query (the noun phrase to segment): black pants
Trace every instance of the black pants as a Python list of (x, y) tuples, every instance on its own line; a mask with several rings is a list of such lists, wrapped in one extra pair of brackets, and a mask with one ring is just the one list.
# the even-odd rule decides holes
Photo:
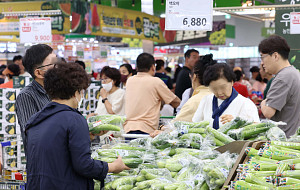
[[(126, 134), (142, 134), (149, 135), (149, 134), (139, 130), (135, 131), (130, 131)], [(126, 142), (128, 140), (133, 140), (136, 138), (125, 138)]]

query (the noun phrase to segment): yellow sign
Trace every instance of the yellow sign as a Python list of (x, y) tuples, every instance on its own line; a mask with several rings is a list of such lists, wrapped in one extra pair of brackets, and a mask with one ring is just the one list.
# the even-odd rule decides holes
[[(38, 1), (36, 2), (20, 2), (4, 3), (0, 3), (0, 13), (5, 12), (32, 11), (55, 10), (61, 10), (63, 14), (59, 15), (51, 15), (52, 34), (65, 34), (70, 32), (70, 19), (69, 19), (71, 12), (71, 3), (59, 3), (56, 1)], [(2, 14), (0, 14), (0, 35), (19, 35), (19, 19), (27, 16), (5, 16)]]
[[(91, 16), (90, 23), (87, 24), (88, 28), (91, 32), (91, 34), (95, 35), (106, 36), (119, 37), (136, 38), (150, 40), (161, 43), (164, 43), (165, 41), (162, 30), (160, 28), (160, 18), (147, 14), (135, 11), (128, 10), (99, 5), (90, 3), (90, 12)], [(72, 21), (72, 29), (73, 27), (73, 19)], [(88, 19), (84, 20), (87, 21)]]

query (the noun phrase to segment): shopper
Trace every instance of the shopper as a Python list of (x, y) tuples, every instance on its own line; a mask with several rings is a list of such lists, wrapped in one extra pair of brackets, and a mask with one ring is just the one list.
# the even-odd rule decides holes
[(279, 126), (286, 134), (287, 138), (294, 134), (300, 125), (300, 78), (299, 71), (289, 64), (288, 58), (290, 50), (289, 46), (284, 38), (277, 35), (273, 35), (268, 38), (262, 41), (259, 45), (259, 50), (261, 57), (262, 65), (268, 73), (276, 75), (268, 92), (267, 98), (261, 104), (261, 109), (264, 116), (269, 119), (276, 121), (282, 121), (288, 124), (284, 126)]
[(137, 68), (138, 72), (136, 76), (130, 77), (127, 82), (125, 100), (125, 112), (127, 118), (124, 125), (124, 129), (126, 133), (133, 134), (150, 134), (154, 132), (158, 128), (159, 120), (159, 115), (160, 109), (163, 103), (168, 104), (175, 108), (179, 106), (180, 100), (175, 94), (171, 92), (162, 80), (154, 76), (155, 72), (155, 61), (153, 56), (147, 53), (141, 53), (137, 58)]
[(20, 67), (16, 64), (12, 63), (8, 65), (6, 69), (5, 68), (3, 72), (1, 73), (4, 75), (5, 75), (8, 81), (9, 82), (4, 83), (0, 85), (0, 88), (13, 88), (13, 77), (15, 76), (19, 76), (20, 74)]
[(190, 76), (192, 70), (195, 64), (199, 59), (199, 53), (198, 51), (194, 49), (191, 49), (187, 51), (184, 56), (185, 58), (185, 65), (180, 72), (177, 77), (176, 82), (175, 94), (181, 99), (182, 99), (182, 95), (185, 90), (191, 87), (192, 87), (191, 81), (189, 76)]
[(117, 69), (109, 67), (110, 66), (106, 66), (102, 68), (100, 75), (102, 83), (102, 87), (100, 90), (100, 96), (97, 107), (95, 113), (99, 114), (100, 115), (111, 114), (124, 115), (125, 113), (125, 102), (124, 104), (125, 96), (125, 92), (124, 90), (119, 88), (121, 76), (120, 72)]
[(216, 63), (217, 62), (212, 59), (213, 57), (212, 53), (204, 56), (201, 56), (199, 61), (197, 61), (193, 70), (192, 77), (192, 83), (193, 93), (190, 92), (191, 96), (183, 106), (182, 103), (184, 101), (183, 99), (181, 103), (182, 107), (181, 110), (177, 110), (177, 115), (175, 119), (175, 120), (180, 121), (185, 121), (192, 122), (192, 119), (197, 109), (199, 104), (203, 97), (207, 95), (211, 94), (211, 92), (208, 87), (204, 86), (203, 79), (203, 75), (207, 67)]
[(257, 66), (253, 66), (250, 70), (251, 74), (251, 79), (249, 81), (252, 86), (254, 86), (252, 85), (256, 82), (256, 78), (259, 74), (259, 68)]
[(249, 95), (251, 95), (253, 90), (252, 87), (252, 86), (248, 80), (246, 79), (245, 74), (242, 68), (240, 67), (234, 67), (233, 71), (236, 72), (234, 71), (238, 71), (237, 70), (242, 72), (242, 77), (241, 84), (246, 85), (248, 92)]
[(24, 58), (20, 55), (16, 55), (18, 56), (14, 56), (13, 61), (13, 63), (17, 64), (19, 66), (20, 70), (20, 75), (18, 76), (22, 76), (31, 77), (31, 76), (27, 71), (26, 73), (25, 68), (22, 62), (22, 58)]
[(131, 77), (133, 74), (133, 70), (131, 65), (126, 63), (124, 64), (122, 64), (119, 69), (119, 70), (121, 74), (121, 78), (120, 82), (121, 80), (120, 88), (122, 89), (126, 89), (126, 83), (129, 77)]
[(23, 63), (25, 68), (30, 74), (34, 79), (31, 84), (22, 89), (20, 93), (16, 99), (16, 112), (25, 149), (26, 154), (26, 142), (25, 135), (24, 130), (25, 132), (25, 126), (29, 118), (34, 114), (41, 110), (44, 106), (50, 102), (50, 100), (46, 92), (43, 87), (44, 85), (44, 74), (48, 69), (53, 67), (54, 63), (52, 62), (56, 60), (56, 56), (53, 52), (53, 50), (50, 46), (43, 44), (38, 44), (32, 46), (27, 50), (23, 59)]
[(259, 73), (256, 78), (256, 80), (253, 85), (253, 90), (257, 92), (261, 92), (259, 93), (263, 94), (266, 87), (266, 83), (264, 79), (261, 77), (260, 73)]
[(54, 189), (58, 190), (67, 189), (94, 189), (94, 184), (93, 179), (101, 180), (101, 184), (104, 185), (104, 180), (108, 172), (118, 173), (125, 169), (130, 169), (125, 166), (120, 156), (113, 164), (91, 159), (90, 146), (90, 141), (88, 125), (85, 119), (77, 109), (82, 102), (84, 91), (89, 87), (89, 78), (86, 72), (79, 65), (72, 63), (59, 63), (53, 68), (48, 70), (45, 75), (44, 86), (47, 93), (52, 101), (36, 114), (30, 118), (26, 126), (27, 152), (27, 189)]
[(156, 65), (156, 70), (155, 77), (157, 77), (161, 79), (168, 87), (169, 89), (173, 89), (173, 86), (171, 78), (165, 74), (165, 70), (164, 68), (165, 62), (162, 60), (160, 59), (155, 61)]
[(221, 126), (237, 117), (241, 117), (250, 121), (259, 122), (259, 118), (258, 111), (254, 103), (250, 99), (246, 98), (241, 95), (233, 88), (233, 84), (235, 77), (234, 73), (230, 67), (227, 64), (222, 63), (216, 64), (207, 68), (204, 74), (203, 79), (205, 85), (209, 87), (213, 94), (207, 96), (202, 99), (196, 112), (193, 118), (193, 122), (208, 121), (213, 124), (213, 128), (217, 129)]
[(0, 66), (0, 84), (3, 84), (5, 80), (6, 77), (3, 73), (4, 69), (5, 71), (6, 66), (1, 68)]
[(261, 63), (260, 68), (260, 73), (262, 77), (262, 78), (267, 80), (267, 84), (266, 86), (263, 95), (264, 93), (264, 99), (266, 99), (268, 91), (274, 78), (272, 74), (266, 72), (263, 66), (262, 65)]
[(235, 76), (236, 76), (235, 80), (237, 81), (235, 82), (234, 82), (233, 86), (236, 91), (243, 96), (247, 98), (249, 97), (247, 86), (242, 84), (242, 77), (243, 75), (241, 71), (237, 70), (235, 71), (234, 72)]

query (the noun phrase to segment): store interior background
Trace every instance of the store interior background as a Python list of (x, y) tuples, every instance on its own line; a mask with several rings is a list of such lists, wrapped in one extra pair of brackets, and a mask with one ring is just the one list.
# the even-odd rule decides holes
[[(259, 42), (268, 36), (275, 33), (294, 40), (291, 45), (292, 51), (289, 59), (295, 58), (292, 64), (299, 69), (300, 65), (300, 56), (299, 52), (300, 48), (300, 40), (299, 35), (284, 34), (280, 25), (285, 24), (282, 14), (283, 10), (287, 13), (299, 10), (300, 1), (286, 0), (258, 0), (254, 1), (238, 0), (214, 0), (213, 4), (215, 9), (213, 18), (214, 22), (225, 22), (224, 29), (226, 29), (225, 39), (225, 43), (221, 44), (212, 44), (208, 42), (209, 37), (212, 32), (200, 31), (179, 31), (170, 34), (177, 36), (165, 43), (159, 43), (148, 40), (105, 36), (98, 36), (72, 33), (63, 35), (53, 35), (53, 44), (55, 44), (55, 52), (60, 56), (66, 57), (66, 46), (74, 46), (71, 50), (71, 59), (91, 60), (91, 70), (98, 72), (103, 66), (107, 65), (118, 68), (122, 63), (130, 63), (134, 68), (136, 58), (140, 53), (145, 52), (153, 53), (156, 59), (165, 59), (166, 65), (174, 69), (176, 64), (183, 65), (184, 61), (183, 55), (186, 50), (192, 48), (198, 49), (201, 55), (212, 53), (215, 59), (221, 62), (225, 62), (233, 66), (239, 66), (243, 68), (247, 77), (250, 77), (249, 69), (253, 66), (258, 66), (260, 63), (258, 47)], [(91, 0), (87, 2), (124, 9), (145, 12), (164, 19), (165, 15), (165, 6), (166, 0)], [(11, 61), (14, 56), (19, 54), (23, 55), (28, 47), (33, 44), (20, 44), (18, 41), (18, 36), (0, 35), (0, 64), (6, 64)], [(294, 3), (299, 7), (293, 8), (272, 8), (273, 5), (288, 4)], [(85, 48), (92, 48), (96, 46), (95, 50), (100, 52), (99, 56), (93, 56), (93, 52), (85, 52)], [(22, 1), (5, 0), (0, 2), (0, 11), (2, 3), (17, 3)], [(264, 6), (264, 9), (247, 9), (253, 5), (258, 6)], [(82, 48), (84, 52), (78, 55), (78, 47)], [(69, 1), (58, 1), (65, 3), (71, 2)]]

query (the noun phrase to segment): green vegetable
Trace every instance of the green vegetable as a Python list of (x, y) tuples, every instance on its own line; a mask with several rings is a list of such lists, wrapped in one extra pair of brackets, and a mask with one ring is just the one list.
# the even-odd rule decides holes
[(165, 189), (166, 190), (177, 190), (178, 186), (179, 188), (180, 183), (172, 183), (174, 184), (169, 184), (164, 187)]
[(136, 181), (139, 182), (147, 180), (146, 179), (144, 175), (139, 175), (138, 177), (137, 175)]
[[(113, 190), (112, 185), (113, 182), (108, 182), (110, 183), (106, 183), (104, 187), (104, 190)], [(100, 189), (100, 188), (99, 187), (99, 189)]]
[(170, 172), (173, 179), (177, 174), (177, 172)]
[(137, 168), (142, 162), (143, 164), (143, 160), (139, 158), (124, 158), (122, 159), (124, 163), (124, 164), (130, 168)]
[(205, 182), (201, 185), (200, 190), (209, 190), (209, 188), (206, 182), (204, 181)]
[(283, 178), (279, 178), (279, 184), (280, 186), (285, 185), (287, 185), (300, 184), (300, 180), (298, 179), (293, 178), (289, 177), (285, 177)]
[(243, 130), (241, 133), (241, 138), (246, 140), (247, 139), (258, 136), (260, 134), (267, 131), (268, 129), (269, 131), (269, 127), (262, 127), (258, 128), (246, 130)]
[(249, 183), (253, 183), (259, 185), (265, 186), (270, 188), (274, 188), (274, 185), (271, 183), (266, 182), (266, 181), (261, 179), (261, 178), (254, 176), (256, 175), (251, 174), (247, 174), (247, 177), (246, 175), (245, 181)]
[(90, 127), (89, 130), (91, 133), (96, 134), (100, 133), (102, 131), (120, 131), (120, 127), (116, 126), (117, 125), (106, 124), (103, 124), (99, 125), (95, 127)]
[(113, 189), (115, 189), (120, 186), (125, 185), (131, 185), (135, 183), (136, 181), (136, 177), (132, 177), (126, 176), (127, 177), (122, 177), (117, 179), (113, 181), (112, 186)]
[(141, 147), (129, 146), (128, 144), (122, 143), (120, 143), (118, 144), (111, 149), (117, 149), (130, 150), (134, 150), (145, 151), (145, 148)]
[(214, 143), (215, 141), (216, 146), (221, 146), (225, 145), (225, 144), (216, 138), (213, 138)]
[(211, 127), (207, 126), (209, 127), (206, 127), (207, 132), (211, 133), (214, 137), (220, 141), (225, 144), (227, 144), (234, 141), (235, 140), (226, 135), (216, 130)]
[(270, 190), (270, 188), (268, 187), (263, 186), (255, 184), (253, 184), (243, 181), (236, 181), (234, 189), (238, 189), (253, 190)]
[(300, 188), (300, 184), (292, 184), (294, 185), (289, 185), (277, 187), (277, 190), (290, 190), (295, 189), (299, 190)]
[(284, 147), (293, 149), (300, 150), (300, 143), (292, 142), (287, 142), (275, 141), (271, 141), (271, 145), (276, 145)]
[(298, 179), (300, 179), (300, 170), (286, 170), (288, 171), (284, 171), (281, 175), (281, 177), (290, 177)]
[(206, 132), (206, 129), (204, 128), (190, 128), (189, 130), (188, 128), (188, 133), (193, 133), (202, 134)]
[(226, 134), (227, 134), (229, 130), (233, 129), (237, 129), (241, 127), (248, 121), (244, 120), (240, 119), (242, 118), (237, 117), (231, 122), (229, 123), (231, 124), (226, 125), (224, 125), (228, 127), (224, 127), (224, 129), (221, 127), (220, 131)]
[(135, 186), (131, 185), (121, 185), (123, 186), (119, 186), (115, 189), (118, 190), (133, 190), (131, 189)]

